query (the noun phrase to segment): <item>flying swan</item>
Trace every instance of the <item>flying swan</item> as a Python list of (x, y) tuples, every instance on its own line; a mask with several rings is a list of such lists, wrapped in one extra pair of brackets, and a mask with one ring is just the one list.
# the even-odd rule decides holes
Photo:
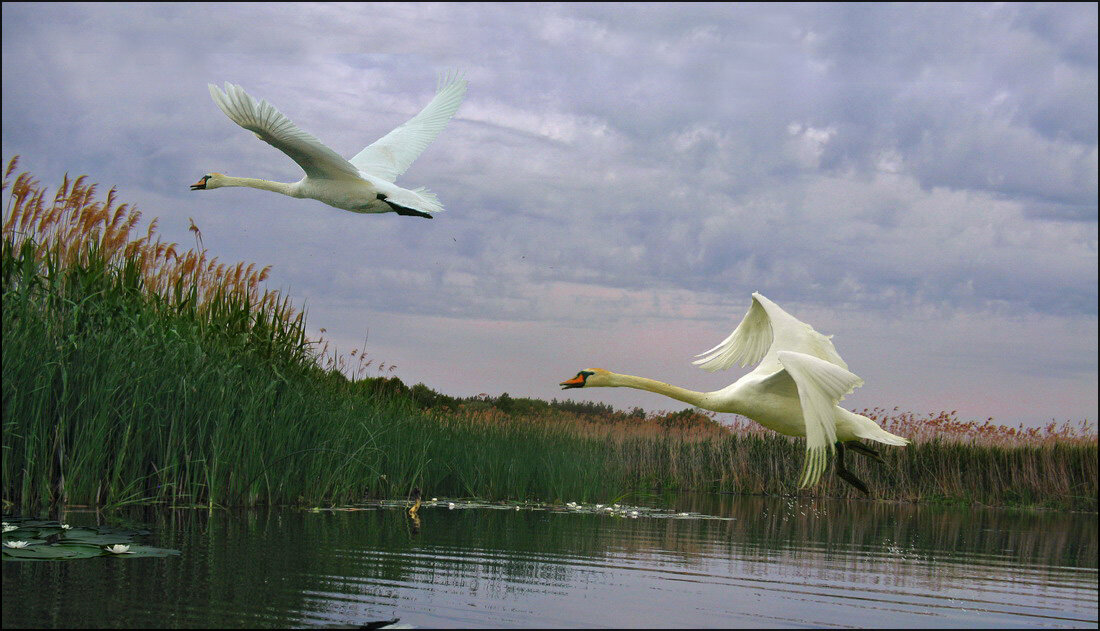
[(456, 73), (441, 78), (435, 97), (420, 113), (347, 160), (296, 125), (266, 101), (257, 101), (237, 85), (226, 83), (224, 92), (212, 84), (208, 84), (213, 101), (232, 121), (286, 154), (304, 170), (306, 176), (298, 182), (284, 183), (252, 178), (231, 177), (218, 173), (208, 173), (191, 186), (191, 190), (205, 190), (224, 187), (243, 186), (271, 191), (298, 198), (311, 198), (337, 208), (359, 213), (394, 213), (428, 218), (444, 209), (436, 196), (424, 188), (410, 190), (394, 185), (395, 181), (437, 136), (454, 114), (466, 93), (467, 81)]
[(800, 479), (800, 489), (816, 484), (826, 468), (828, 458), (835, 449), (837, 475), (864, 493), (869, 493), (867, 486), (844, 466), (845, 447), (883, 462), (878, 452), (858, 441), (864, 439), (901, 447), (909, 443), (907, 439), (887, 432), (871, 419), (839, 407), (837, 403), (864, 381), (849, 371), (829, 339), (789, 314), (759, 293), (752, 293), (752, 305), (732, 334), (715, 347), (699, 355), (693, 363), (710, 372), (729, 368), (735, 363), (745, 366), (759, 362), (755, 369), (723, 389), (712, 392), (696, 392), (654, 380), (592, 368), (580, 371), (575, 377), (560, 384), (563, 389), (589, 387), (627, 387), (655, 392), (712, 411), (741, 414), (781, 434), (806, 437), (806, 455)]

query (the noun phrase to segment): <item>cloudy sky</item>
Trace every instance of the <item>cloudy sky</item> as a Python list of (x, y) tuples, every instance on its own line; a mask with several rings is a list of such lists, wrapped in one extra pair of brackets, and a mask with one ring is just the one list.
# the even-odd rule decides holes
[[(345, 350), (363, 346), (408, 383), (423, 382), (445, 393), (577, 398), (652, 409), (680, 409), (683, 405), (647, 392), (604, 389), (560, 392), (555, 384), (588, 366), (647, 376), (699, 390), (719, 389), (744, 372), (702, 373), (690, 360), (728, 335), (759, 291), (827, 335), (866, 385), (844, 401), (851, 409), (878, 406), (925, 412), (945, 410), (1012, 423), (1097, 419), (1097, 4), (859, 5), (308, 5), (262, 4), (50, 5), (3, 3), (3, 152), (49, 184), (66, 172), (87, 175), (159, 221), (165, 238), (189, 245), (188, 217), (194, 217), (213, 256), (275, 265), (269, 282), (307, 308), (309, 324)], [(209, 171), (289, 182), (303, 176), (293, 161), (229, 121), (210, 100), (206, 83), (237, 82), (348, 158), (411, 116), (431, 99), (440, 72), (463, 69), (470, 86), (456, 117), (397, 184), (432, 188), (448, 210), (433, 219), (352, 213), (251, 188), (190, 192), (187, 186)]]

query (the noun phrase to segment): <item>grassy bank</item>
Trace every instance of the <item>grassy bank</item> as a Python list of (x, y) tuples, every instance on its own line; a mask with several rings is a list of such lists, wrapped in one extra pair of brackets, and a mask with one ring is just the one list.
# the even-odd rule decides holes
[[(544, 402), (506, 397), (453, 399), (419, 385), (409, 389), (395, 379), (347, 379), (347, 358), (332, 357), (305, 336), (303, 315), (288, 299), (261, 287), (268, 269), (218, 262), (203, 251), (160, 241), (153, 222), (142, 232), (139, 213), (81, 180), (65, 181), (52, 196), (27, 174), (14, 177), (14, 160), (4, 174), (3, 267), (3, 498), (25, 505), (54, 500), (96, 505), (147, 502), (226, 505), (353, 502), (367, 496), (404, 496), (416, 485), (431, 495), (581, 501), (603, 501), (629, 492), (665, 488), (779, 494), (792, 493), (802, 457), (802, 445), (743, 421), (730, 429), (695, 411), (655, 414), (564, 402)], [(926, 418), (884, 413), (887, 429), (919, 439), (909, 448), (884, 450), (888, 466), (856, 462), (878, 497), (1096, 509), (1097, 452), (1095, 434), (1056, 429), (1030, 434), (956, 422), (949, 416)], [(851, 491), (828, 476), (815, 492), (846, 497)]]

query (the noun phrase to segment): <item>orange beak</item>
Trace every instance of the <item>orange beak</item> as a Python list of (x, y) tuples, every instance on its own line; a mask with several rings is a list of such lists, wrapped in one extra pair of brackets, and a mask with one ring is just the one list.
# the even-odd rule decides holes
[(585, 383), (585, 379), (583, 375), (579, 375), (574, 378), (560, 383), (559, 385), (563, 387), (563, 389), (570, 388), (574, 388), (583, 387)]
[(204, 190), (206, 187), (206, 177), (202, 177), (197, 183), (191, 185), (190, 188), (192, 190)]

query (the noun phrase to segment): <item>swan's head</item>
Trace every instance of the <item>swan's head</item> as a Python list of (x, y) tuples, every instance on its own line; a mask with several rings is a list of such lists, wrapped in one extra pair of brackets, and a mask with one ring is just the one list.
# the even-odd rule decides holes
[(223, 185), (222, 180), (225, 176), (219, 173), (210, 173), (205, 175), (197, 182), (189, 187), (192, 191), (199, 190), (206, 190), (220, 187)]
[(608, 380), (610, 375), (609, 371), (596, 368), (589, 368), (578, 372), (576, 376), (559, 384), (563, 389), (590, 387), (596, 387), (609, 385)]

